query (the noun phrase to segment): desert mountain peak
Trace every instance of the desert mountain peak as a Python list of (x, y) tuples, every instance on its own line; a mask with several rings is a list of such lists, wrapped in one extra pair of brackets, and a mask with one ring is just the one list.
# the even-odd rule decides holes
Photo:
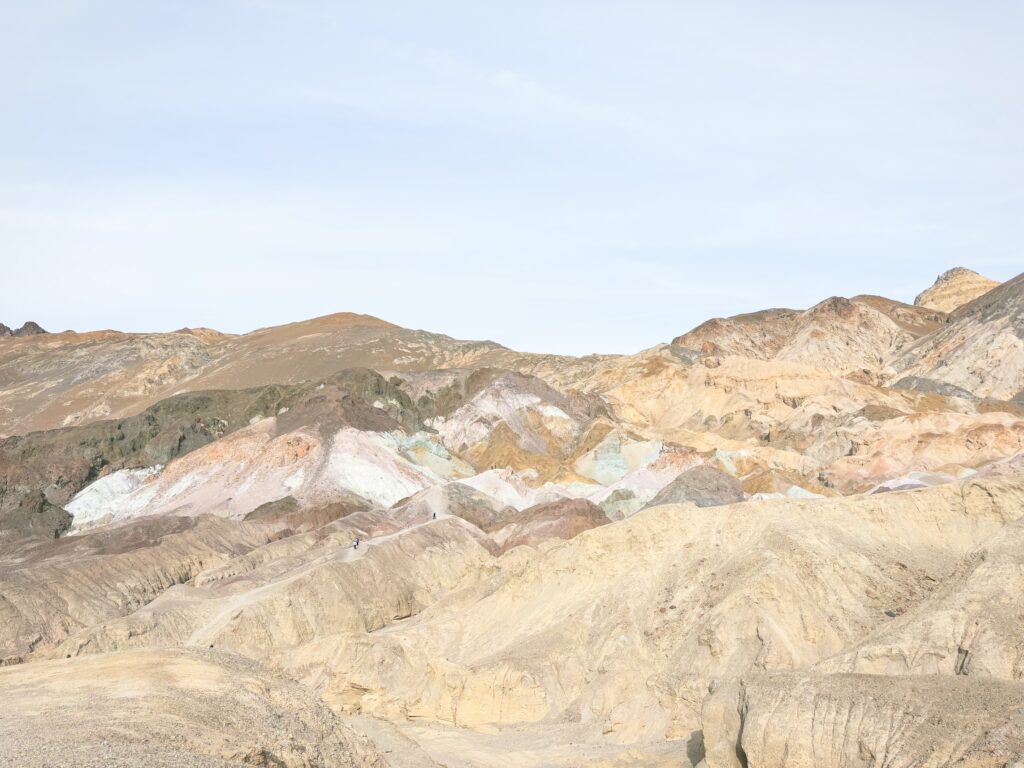
[(941, 283), (974, 278), (983, 277), (979, 272), (963, 267), (953, 267), (939, 275), (936, 280), (936, 284)]
[(25, 336), (45, 334), (49, 333), (39, 325), (33, 321), (26, 321), (18, 330), (14, 331), (14, 336)]
[(7, 336), (37, 336), (48, 333), (50, 333), (37, 323), (30, 321), (15, 331), (0, 323), (0, 338)]
[(328, 328), (345, 327), (359, 327), (398, 328), (399, 326), (377, 317), (371, 315), (349, 312), (338, 312), (288, 324), (279, 327), (289, 327), (304, 326), (313, 328), (322, 327)]
[(933, 309), (948, 313), (986, 293), (1000, 284), (964, 267), (954, 267), (938, 276), (934, 284), (916, 297), (914, 304), (921, 307)]
[(0, 322), (0, 337), (20, 337), (44, 334), (49, 333), (37, 323), (33, 321), (27, 321), (19, 328), (13, 330)]

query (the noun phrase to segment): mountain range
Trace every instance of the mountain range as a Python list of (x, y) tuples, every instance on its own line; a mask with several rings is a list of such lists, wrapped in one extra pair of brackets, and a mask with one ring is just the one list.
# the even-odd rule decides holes
[(1024, 274), (1001, 284), (956, 267), (908, 304), (873, 295), (825, 298), (815, 306), (715, 318), (637, 354), (576, 357), (518, 352), (491, 341), (464, 341), (347, 312), (236, 335), (200, 328), (167, 333), (47, 332), (31, 321), (15, 332), (0, 324), (0, 666), (0, 763), (15, 765), (520, 766), (1012, 766), (1024, 756), (1024, 527)]

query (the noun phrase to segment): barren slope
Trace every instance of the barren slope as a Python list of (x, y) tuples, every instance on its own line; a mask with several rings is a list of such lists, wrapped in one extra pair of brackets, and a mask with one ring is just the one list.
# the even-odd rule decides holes
[[(460, 341), (438, 334), (406, 329), (369, 316), (343, 313), (256, 331), (237, 337), (202, 329), (163, 334), (130, 334), (117, 332), (65, 333), (0, 339), (0, 436), (133, 415), (175, 393), (211, 389), (241, 389), (273, 384), (291, 384), (325, 378), (345, 368), (366, 367), (381, 371), (424, 371), (434, 369), (496, 366), (531, 372), (556, 372), (572, 378), (575, 358), (517, 353), (492, 342)], [(583, 359), (587, 368), (600, 359)]]
[[(424, 512), (357, 513), (324, 529), (273, 542), (205, 572), (121, 618), (106, 619), (34, 654), (45, 658), (172, 646), (215, 647), (262, 661), (307, 683), (337, 712), (425, 722), (478, 730), (531, 724), (540, 729), (579, 721), (578, 737), (594, 745), (674, 743), (681, 760), (702, 740), (712, 747), (734, 726), (749, 739), (765, 727), (758, 706), (797, 708), (769, 731), (769, 741), (743, 745), (749, 755), (803, 751), (802, 728), (832, 728), (831, 713), (803, 714), (807, 686), (847, 708), (872, 689), (872, 679), (820, 677), (821, 682), (766, 690), (755, 673), (819, 668), (917, 614), (942, 616), (950, 589), (1010, 530), (1024, 509), (1024, 480), (1011, 478), (851, 499), (751, 502), (723, 507), (661, 506), (538, 550), (519, 547), (496, 559), (483, 531), (443, 513), (436, 521)], [(973, 740), (1000, 723), (1000, 702), (1017, 695), (1012, 687), (978, 684), (958, 700), (979, 723)], [(879, 753), (908, 766), (934, 753), (926, 719), (910, 719)], [(707, 691), (747, 679), (743, 727), (719, 723)], [(861, 724), (858, 738), (877, 751), (901, 693)], [(1019, 634), (1000, 634), (1004, 656), (1024, 653)], [(938, 696), (959, 696), (952, 658), (948, 686), (929, 681)], [(844, 741), (822, 765), (844, 765)], [(976, 668), (982, 675), (1015, 676), (988, 663)], [(969, 754), (974, 747), (960, 739), (948, 754)], [(354, 530), (367, 537), (358, 552), (349, 546)]]
[(709, 321), (672, 341), (672, 346), (714, 355), (735, 355), (763, 360), (788, 361), (818, 367), (840, 376), (854, 375), (869, 381), (876, 380), (888, 358), (922, 336), (940, 326), (944, 318), (942, 313), (873, 296), (859, 296), (852, 299), (832, 297), (805, 311), (774, 309), (756, 313)]
[(944, 328), (922, 339), (894, 359), (893, 366), (902, 377), (917, 377), (936, 380), (961, 388), (976, 396), (1008, 400), (1024, 392), (1024, 275), (1019, 275), (955, 310)]
[(251, 765), (304, 768), (311, 766), (351, 766), (355, 768), (383, 768), (387, 765), (376, 748), (294, 682), (279, 677), (266, 668), (234, 655), (192, 651), (166, 650), (42, 663), (0, 669), (0, 697), (5, 702), (0, 714), (0, 764), (30, 768), (48, 768), (55, 765), (86, 766), (152, 766), (156, 768), (224, 768)]

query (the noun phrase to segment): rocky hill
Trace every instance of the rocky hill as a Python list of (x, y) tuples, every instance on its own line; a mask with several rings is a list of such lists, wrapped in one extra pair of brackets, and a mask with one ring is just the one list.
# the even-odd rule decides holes
[(216, 389), (236, 389), (275, 384), (292, 384), (327, 377), (345, 368), (364, 367), (383, 372), (422, 372), (441, 369), (500, 367), (529, 372), (554, 372), (570, 378), (599, 364), (601, 358), (570, 358), (516, 353), (493, 342), (460, 341), (438, 334), (402, 328), (369, 316), (344, 313), (233, 336), (206, 329), (188, 329), (166, 334), (135, 334), (110, 331), (52, 334), (9, 339), (0, 346), (0, 435), (11, 435), (134, 415), (165, 398), (183, 392)]
[(945, 327), (921, 340), (894, 359), (894, 365), (901, 374), (939, 381), (959, 387), (978, 397), (1003, 400), (1012, 399), (1024, 390), (1024, 274), (1006, 282), (959, 307), (950, 315)]
[(934, 284), (915, 298), (914, 305), (949, 313), (981, 296), (1000, 284), (969, 269), (958, 267), (949, 270), (938, 276)]
[(43, 328), (33, 321), (27, 321), (20, 328), (12, 329), (0, 322), (0, 338), (7, 337), (23, 337), (48, 333)]
[(915, 307), (875, 296), (858, 296), (851, 299), (832, 297), (804, 311), (773, 309), (751, 314), (711, 320), (672, 341), (673, 346), (712, 355), (733, 355), (758, 359), (786, 361), (822, 368), (840, 376), (856, 376), (865, 380), (878, 381), (888, 359), (915, 341), (940, 327), (945, 321), (944, 313), (925, 308)]

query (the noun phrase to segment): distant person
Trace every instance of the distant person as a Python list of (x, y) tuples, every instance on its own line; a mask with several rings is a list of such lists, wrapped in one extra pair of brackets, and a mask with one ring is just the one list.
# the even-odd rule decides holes
[(432, 519), (435, 520), (437, 519), (437, 516), (435, 511), (432, 516)]
[(356, 551), (358, 549), (361, 539), (357, 536), (354, 541), (354, 543), (353, 547)]

